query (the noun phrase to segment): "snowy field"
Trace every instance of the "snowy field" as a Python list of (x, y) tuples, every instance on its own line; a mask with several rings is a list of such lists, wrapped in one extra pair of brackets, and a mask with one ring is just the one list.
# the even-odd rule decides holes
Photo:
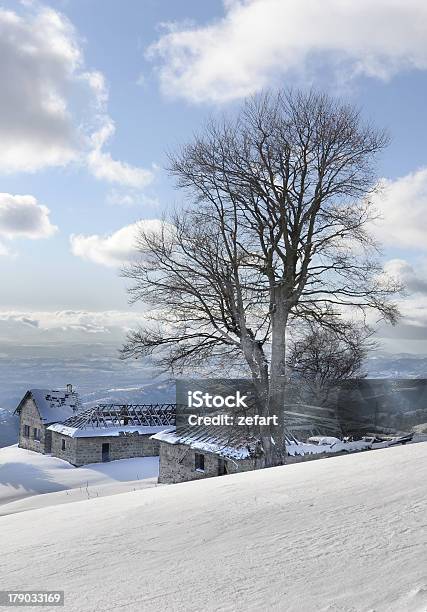
[(427, 608), (427, 444), (423, 443), (369, 452), (115, 495), (0, 517), (0, 589), (64, 589), (67, 611), (88, 612), (102, 610), (176, 612), (224, 611), (333, 612), (425, 612)]
[(137, 458), (92, 464), (77, 468), (62, 460), (23, 449), (14, 445), (0, 449), (0, 516), (21, 511), (120, 493), (127, 492), (156, 485), (158, 473), (158, 457)]

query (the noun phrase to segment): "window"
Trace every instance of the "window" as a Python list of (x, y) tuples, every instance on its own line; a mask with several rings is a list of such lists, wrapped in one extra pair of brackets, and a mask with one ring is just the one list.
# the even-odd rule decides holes
[(23, 430), (23, 436), (29, 438), (30, 436), (30, 426), (28, 425), (24, 425)]
[(40, 430), (37, 428), (33, 428), (33, 436), (35, 440), (40, 441)]
[(66, 441), (63, 437), (61, 440), (61, 450), (64, 451), (66, 450)]
[(204, 472), (205, 470), (205, 463), (204, 459), (205, 459), (203, 454), (195, 453), (195, 467), (196, 471)]

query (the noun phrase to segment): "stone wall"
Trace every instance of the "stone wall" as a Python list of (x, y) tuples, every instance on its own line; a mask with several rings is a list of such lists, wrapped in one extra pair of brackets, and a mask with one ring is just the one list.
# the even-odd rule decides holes
[[(77, 438), (72, 438), (68, 436), (65, 436), (57, 432), (51, 432), (52, 436), (52, 455), (58, 458), (65, 460), (74, 465), (78, 465), (77, 452)], [(66, 441), (65, 442), (65, 450), (62, 449), (62, 440)]]
[[(159, 441), (149, 439), (152, 434), (125, 433), (118, 436), (105, 436), (72, 438), (56, 432), (52, 432), (52, 454), (57, 457), (66, 460), (76, 466), (92, 463), (102, 462), (102, 445), (107, 443), (110, 445), (109, 460), (113, 460), (137, 457), (154, 456), (158, 456), (159, 452)], [(62, 439), (65, 439), (65, 450), (62, 450)]]
[[(46, 442), (49, 450), (50, 436), (51, 432), (47, 432), (46, 428), (41, 419), (33, 399), (28, 397), (21, 409), (19, 431), (19, 447), (41, 453), (46, 453)], [(24, 434), (24, 427), (26, 424), (30, 429), (30, 434), (28, 438)], [(37, 440), (34, 436), (34, 428), (38, 429), (40, 433), (40, 440)]]
[[(194, 450), (183, 444), (171, 444), (164, 442), (160, 442), (160, 449), (159, 483), (171, 484), (210, 477), (214, 477), (219, 475), (219, 464), (220, 458), (216, 454)], [(225, 461), (228, 474), (254, 470), (260, 467), (254, 459), (240, 460), (238, 461), (229, 459)], [(293, 457), (289, 455), (286, 459), (286, 464), (291, 464), (328, 458), (349, 454), (343, 451), (339, 453), (327, 453), (298, 456)], [(204, 455), (204, 471), (197, 471), (195, 465), (195, 454), (199, 453)]]
[[(220, 457), (215, 454), (194, 450), (185, 445), (179, 444), (171, 444), (164, 442), (160, 442), (160, 449), (159, 483), (175, 483), (211, 477), (219, 476), (220, 461)], [(232, 473), (248, 471), (255, 469), (255, 461), (251, 459), (235, 461), (237, 460), (225, 459), (227, 473)], [(204, 455), (204, 471), (196, 470), (195, 457), (196, 453)]]

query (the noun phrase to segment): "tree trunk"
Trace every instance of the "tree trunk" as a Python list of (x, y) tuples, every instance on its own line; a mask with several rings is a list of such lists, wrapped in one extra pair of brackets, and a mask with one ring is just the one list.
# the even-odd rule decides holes
[(289, 313), (286, 301), (282, 296), (283, 288), (281, 287), (276, 290), (276, 299), (273, 313), (272, 314), (272, 341), (270, 371), (270, 377), (268, 399), (268, 414), (277, 416), (278, 424), (270, 426), (269, 439), (266, 444), (266, 461), (267, 465), (276, 465), (285, 463), (286, 451), (285, 442), (284, 409), (286, 382), (286, 331)]

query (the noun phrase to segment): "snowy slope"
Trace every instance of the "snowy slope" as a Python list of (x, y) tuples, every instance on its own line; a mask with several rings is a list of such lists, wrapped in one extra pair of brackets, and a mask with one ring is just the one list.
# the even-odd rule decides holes
[(403, 447), (393, 448), (134, 492), (0, 517), (0, 589), (26, 588), (65, 589), (66, 611), (119, 610), (133, 612), (268, 611), (295, 612), (424, 612), (427, 608), (426, 496), (427, 481), (427, 444), (421, 443)]
[(157, 484), (158, 468), (158, 457), (134, 458), (102, 463), (91, 464), (78, 468), (73, 467), (67, 462), (57, 458), (19, 448), (14, 445), (0, 449), (0, 516), (29, 509), (72, 502), (79, 500), (125, 492)]

